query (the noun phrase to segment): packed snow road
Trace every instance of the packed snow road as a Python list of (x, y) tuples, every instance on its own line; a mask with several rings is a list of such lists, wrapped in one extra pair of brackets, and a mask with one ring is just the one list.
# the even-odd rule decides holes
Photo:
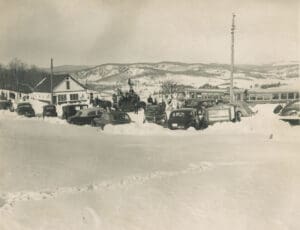
[(0, 229), (183, 229), (300, 229), (300, 181), (299, 126), (292, 127), (276, 118), (272, 113), (272, 106), (260, 106), (256, 115), (251, 118), (245, 118), (242, 122), (217, 124), (202, 131), (189, 130), (185, 131), (171, 131), (152, 124), (142, 124), (142, 115), (131, 115), (136, 122), (130, 125), (118, 126), (108, 126), (104, 131), (88, 126), (81, 127), (70, 125), (57, 118), (42, 119), (37, 117), (32, 119), (18, 117), (14, 114), (4, 112), (0, 114)]

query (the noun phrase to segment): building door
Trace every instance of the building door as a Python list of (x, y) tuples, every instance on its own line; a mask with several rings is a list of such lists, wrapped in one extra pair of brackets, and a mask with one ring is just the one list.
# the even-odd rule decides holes
[(57, 96), (53, 96), (53, 104), (57, 104)]

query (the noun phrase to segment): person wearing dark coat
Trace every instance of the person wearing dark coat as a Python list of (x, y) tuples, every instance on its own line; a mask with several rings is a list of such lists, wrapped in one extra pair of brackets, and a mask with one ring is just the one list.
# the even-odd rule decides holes
[(138, 114), (139, 105), (138, 101), (135, 101), (134, 106), (134, 110), (135, 114)]
[(98, 96), (96, 97), (94, 103), (95, 101), (95, 105), (93, 106), (97, 107), (98, 106), (100, 102)]
[(149, 104), (153, 104), (153, 98), (150, 96), (152, 95), (150, 95), (147, 100), (147, 101)]

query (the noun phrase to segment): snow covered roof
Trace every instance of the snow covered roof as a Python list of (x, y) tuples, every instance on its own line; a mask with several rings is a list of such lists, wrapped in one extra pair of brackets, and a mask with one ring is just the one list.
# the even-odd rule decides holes
[[(51, 91), (51, 76), (49, 75), (43, 79), (35, 86), (34, 91), (37, 92), (43, 92), (50, 93)], [(82, 87), (85, 88), (86, 88), (85, 86), (80, 83), (68, 74), (63, 74), (59, 75), (53, 75), (53, 81), (52, 79), (53, 89), (59, 85), (61, 83), (67, 78), (70, 78)]]
[(19, 83), (17, 87), (17, 85), (6, 85), (3, 87), (0, 88), (3, 90), (7, 90), (17, 92), (23, 93), (27, 94), (32, 92), (33, 91), (31, 87), (27, 84)]

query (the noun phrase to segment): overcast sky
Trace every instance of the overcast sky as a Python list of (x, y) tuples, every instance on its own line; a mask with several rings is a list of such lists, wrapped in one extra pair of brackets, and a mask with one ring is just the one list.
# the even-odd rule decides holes
[(50, 57), (54, 58), (55, 65), (72, 64), (92, 65), (113, 62), (127, 63), (136, 62), (178, 61), (185, 62), (209, 62), (230, 63), (230, 28), (232, 11), (236, 13), (236, 63), (256, 64), (282, 61), (299, 60), (300, 6), (297, 0), (181, 0), (46, 0), (0, 0), (0, 62), (6, 64), (12, 57), (17, 57), (30, 64), (35, 64), (41, 66), (48, 66)]

